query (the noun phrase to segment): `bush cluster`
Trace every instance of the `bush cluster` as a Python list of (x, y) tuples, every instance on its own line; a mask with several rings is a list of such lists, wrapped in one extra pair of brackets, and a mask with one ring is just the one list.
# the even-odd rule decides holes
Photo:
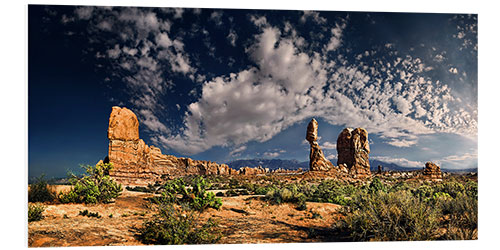
[(357, 187), (351, 184), (347, 184), (339, 181), (329, 180), (325, 180), (317, 185), (299, 184), (290, 184), (279, 186), (271, 185), (273, 186), (257, 187), (253, 190), (255, 194), (260, 194), (264, 192), (268, 200), (275, 204), (279, 204), (285, 202), (295, 203), (297, 205), (297, 209), (302, 210), (306, 209), (306, 201), (315, 202), (324, 202), (333, 203), (341, 205), (348, 205), (350, 202), (350, 196), (365, 188), (363, 187)]
[(128, 186), (127, 185), (126, 190), (131, 191), (138, 192), (151, 193), (155, 193), (157, 192), (157, 188), (156, 186), (152, 184), (148, 184), (148, 186), (147, 187), (139, 186), (132, 187)]
[(101, 218), (102, 216), (97, 212), (90, 212), (86, 209), (82, 211), (79, 211), (79, 215), (88, 217)]
[(210, 188), (210, 183), (200, 176), (199, 176), (191, 180), (190, 186), (182, 179), (176, 179), (166, 182), (161, 189), (161, 195), (152, 199), (156, 204), (165, 203), (186, 204), (191, 208), (198, 211), (203, 211), (208, 208), (218, 209), (222, 204), (221, 198), (216, 198), (212, 192), (205, 191)]
[(73, 187), (68, 193), (59, 193), (59, 200), (63, 203), (84, 203), (89, 204), (104, 203), (108, 203), (120, 195), (122, 191), (122, 186), (110, 178), (109, 172), (112, 168), (112, 163), (104, 163), (94, 166), (85, 166), (86, 175), (79, 177), (72, 175), (69, 180)]
[(171, 203), (164, 203), (159, 206), (159, 212), (151, 219), (145, 222), (142, 229), (140, 229), (140, 236), (143, 242), (149, 244), (204, 244), (212, 244), (217, 242), (221, 237), (220, 233), (217, 232), (217, 223), (210, 219), (206, 222), (202, 223), (197, 216), (198, 214), (189, 208), (180, 208), (176, 207)]
[(41, 220), (44, 218), (43, 213), (45, 210), (45, 206), (37, 203), (38, 204), (28, 204), (28, 222), (37, 221)]
[(254, 194), (266, 194), (265, 198), (276, 205), (285, 202), (297, 204), (297, 209), (306, 209), (306, 201), (315, 202), (326, 202), (342, 205), (342, 218), (335, 228), (343, 234), (348, 234), (351, 239), (356, 241), (379, 240), (424, 240), (447, 239), (477, 239), (477, 182), (464, 179), (452, 179), (439, 183), (422, 184), (409, 181), (389, 182), (375, 177), (371, 182), (364, 184), (354, 184), (336, 180), (324, 180), (316, 184), (306, 184), (308, 183), (257, 185), (239, 184)]
[(154, 215), (152, 219), (146, 220), (140, 230), (140, 236), (143, 242), (150, 244), (210, 244), (215, 243), (222, 237), (218, 231), (218, 224), (211, 219), (204, 223), (199, 219), (200, 213), (209, 208), (219, 209), (222, 204), (221, 198), (216, 198), (214, 194), (205, 190), (210, 189), (210, 182), (199, 176), (191, 180), (185, 181), (181, 178), (168, 181), (161, 187), (161, 195), (150, 200), (158, 206), (158, 212)]
[(299, 190), (299, 186), (293, 184), (286, 187), (280, 188), (272, 188), (267, 192), (265, 197), (270, 201), (275, 204), (280, 204), (284, 202), (287, 202), (296, 204), (298, 210), (304, 210), (307, 208), (306, 203), (307, 198), (305, 194)]
[[(448, 239), (477, 239), (477, 182), (470, 181), (464, 184), (456, 181), (446, 181), (442, 183), (417, 185), (419, 184), (397, 183), (389, 187), (375, 178), (371, 183), (352, 195), (349, 204), (343, 210), (344, 218), (336, 225), (337, 229), (348, 233), (353, 240), (361, 241), (372, 240), (425, 240)], [(445, 233), (439, 233), (439, 228), (447, 228)]]
[(52, 201), (56, 199), (56, 193), (49, 186), (46, 180), (44, 179), (45, 175), (40, 175), (42, 176), (38, 177), (34, 183), (30, 185), (28, 193), (28, 201), (31, 202), (41, 202)]
[(424, 240), (432, 239), (438, 227), (438, 215), (436, 211), (429, 206), (421, 202), (408, 191), (387, 192), (377, 192), (354, 196), (353, 203), (354, 207), (352, 211), (341, 221), (341, 227), (350, 232), (350, 236), (355, 240)]

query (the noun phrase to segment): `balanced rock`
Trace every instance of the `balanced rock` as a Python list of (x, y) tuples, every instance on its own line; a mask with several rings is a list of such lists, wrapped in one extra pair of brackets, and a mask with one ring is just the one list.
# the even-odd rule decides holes
[(350, 128), (345, 128), (339, 135), (337, 139), (338, 165), (344, 164), (348, 169), (349, 173), (357, 177), (370, 177), (371, 175), (369, 161), (369, 155), (370, 151), (368, 138), (368, 134), (366, 130), (362, 128), (358, 128), (354, 129)]
[(431, 162), (427, 162), (425, 165), (425, 167), (423, 173), (423, 177), (432, 181), (442, 181), (442, 173), (439, 166)]
[(327, 171), (331, 169), (333, 165), (330, 161), (326, 159), (317, 141), (318, 124), (316, 120), (313, 118), (308, 125), (307, 130), (306, 136), (306, 140), (310, 143), (311, 148), (310, 149), (310, 164), (309, 162), (310, 171)]

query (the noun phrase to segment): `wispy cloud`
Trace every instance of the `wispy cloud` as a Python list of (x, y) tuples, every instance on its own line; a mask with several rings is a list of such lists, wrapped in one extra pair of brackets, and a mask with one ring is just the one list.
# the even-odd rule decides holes
[[(185, 9), (177, 8), (154, 9), (146, 8), (119, 8), (97, 7), (77, 7), (73, 18), (65, 17), (63, 23), (78, 21), (88, 22), (88, 37), (92, 43), (99, 43), (105, 50), (95, 52), (97, 57), (109, 60), (111, 67), (110, 71), (126, 83), (127, 90), (130, 94), (130, 102), (147, 130), (154, 133), (165, 134), (170, 132), (159, 118), (161, 112), (166, 109), (162, 105), (162, 99), (166, 93), (167, 89), (172, 88), (173, 83), (164, 77), (166, 73), (185, 77), (193, 80), (198, 79), (203, 79), (192, 64), (190, 56), (185, 52), (182, 34), (173, 34), (170, 30), (173, 21), (170, 19), (181, 19)], [(106, 39), (100, 38), (102, 33), (106, 34)], [(165, 17), (165, 13), (171, 17)]]
[(248, 148), (244, 145), (241, 146), (236, 148), (232, 150), (229, 154), (231, 156), (237, 156), (241, 155), (241, 152), (246, 150)]
[(335, 149), (336, 149), (336, 143), (328, 142), (328, 141), (321, 144), (321, 148), (328, 150)]
[[(217, 77), (203, 85), (201, 100), (190, 105), (184, 124), (188, 124), (185, 135), (164, 138), (165, 146), (178, 149), (185, 153), (197, 153), (216, 145), (239, 144), (253, 140), (262, 142), (268, 140), (287, 127), (310, 116), (322, 117), (332, 124), (367, 128), (370, 133), (378, 133), (388, 144), (398, 147), (410, 147), (418, 143), (418, 135), (439, 132), (447, 132), (469, 134), (476, 132), (477, 122), (466, 110), (451, 110), (449, 106), (460, 107), (460, 101), (453, 97), (447, 85), (428, 78), (424, 73), (427, 66), (418, 58), (396, 56), (391, 59), (373, 61), (371, 65), (363, 65), (349, 64), (341, 55), (333, 62), (327, 57), (299, 52), (295, 44), (296, 36), (283, 37), (281, 30), (268, 25), (264, 27), (259, 18), (252, 18), (259, 27), (263, 27), (261, 33), (255, 37), (255, 43), (248, 48), (249, 56), (259, 67), (252, 67), (226, 77)], [(180, 145), (188, 145), (179, 141), (199, 141), (200, 147), (193, 147), (197, 144), (189, 143), (189, 148)], [(394, 85), (385, 83), (396, 80)]]
[(374, 156), (369, 158), (373, 159), (389, 163), (393, 163), (399, 165), (403, 167), (420, 168), (421, 168), (425, 167), (425, 163), (418, 161), (413, 161), (403, 158), (395, 158), (384, 156)]
[[(110, 61), (115, 72), (121, 72), (118, 76), (126, 83), (127, 91), (132, 94), (130, 100), (152, 137), (163, 146), (187, 154), (195, 154), (216, 146), (241, 148), (248, 141), (264, 142), (296, 123), (313, 116), (322, 118), (330, 124), (365, 128), (371, 133), (377, 134), (388, 144), (398, 147), (410, 147), (418, 144), (419, 135), (441, 132), (454, 133), (466, 136), (475, 136), (477, 132), (477, 106), (465, 104), (461, 99), (456, 97), (447, 83), (433, 79), (426, 72), (433, 69), (420, 58), (397, 51), (393, 43), (348, 56), (349, 48), (345, 48), (343, 41), (348, 22), (343, 19), (329, 21), (316, 12), (305, 12), (299, 21), (305, 22), (311, 20), (322, 27), (328, 27), (325, 39), (320, 47), (316, 45), (317, 41), (306, 41), (288, 19), (281, 25), (272, 25), (265, 16), (249, 16), (248, 21), (254, 24), (259, 33), (246, 41), (244, 50), (251, 64), (225, 75), (207, 77), (199, 73), (200, 62), (185, 47), (186, 32), (174, 32), (175, 20), (182, 19), (185, 12), (181, 9), (101, 8), (81, 8), (76, 9), (75, 15), (80, 21), (89, 22), (90, 39), (106, 48), (95, 55)], [(183, 116), (183, 128), (175, 133), (162, 126), (161, 114), (166, 109), (163, 105), (165, 96), (173, 84), (171, 76), (183, 77), (199, 84), (201, 92), (198, 99), (188, 105)], [(207, 47), (207, 53), (215, 57), (216, 50), (209, 38), (210, 34), (203, 27), (196, 30), (206, 37), (198, 42)], [(224, 11), (215, 11), (210, 14), (211, 22), (221, 26)], [(234, 47), (239, 36), (236, 30), (230, 29), (226, 38)], [(444, 53), (431, 57), (431, 61), (445, 61)], [(333, 149), (335, 145), (325, 141), (322, 148)], [(106, 31), (106, 41), (96, 35)], [(469, 37), (468, 33), (464, 35), (456, 35), (457, 40)], [(474, 33), (474, 27), (468, 27), (466, 31)], [(276, 156), (280, 152), (268, 152)], [(330, 21), (336, 25), (327, 26)]]
[(330, 154), (326, 156), (327, 159), (331, 161), (332, 160), (337, 159), (337, 155), (333, 154)]
[(327, 23), (327, 19), (323, 17), (320, 16), (319, 12), (306, 10), (307, 11), (303, 11), (303, 15), (301, 16), (300, 21), (302, 23), (304, 23), (309, 19), (313, 21), (317, 24), (321, 24), (320, 25)]

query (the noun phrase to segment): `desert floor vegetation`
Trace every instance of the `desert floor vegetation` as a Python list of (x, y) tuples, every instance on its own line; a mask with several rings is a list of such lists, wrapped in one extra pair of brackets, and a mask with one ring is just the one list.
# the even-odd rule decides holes
[[(60, 200), (61, 194), (54, 196), (51, 185), (38, 185), (35, 190), (48, 190), (51, 195), (38, 195), (44, 197), (53, 197), (43, 202), (29, 202), (29, 218), (30, 246), (97, 245), (186, 244), (208, 244), (278, 242), (384, 241), (433, 240), (469, 240), (478, 238), (477, 216), (478, 196), (477, 178), (464, 175), (449, 175), (441, 182), (429, 182), (416, 179), (401, 179), (378, 176), (362, 181), (325, 178), (302, 178), (298, 176), (263, 176), (246, 177), (216, 176), (194, 176), (171, 179), (141, 187), (127, 187), (111, 200), (97, 198), (89, 200), (82, 194), (77, 202), (64, 203)], [(84, 236), (88, 230), (94, 230), (95, 241), (71, 238), (75, 231)], [(77, 229), (65, 228), (72, 220)], [(100, 172), (88, 175), (102, 180)], [(76, 192), (73, 185), (69, 192)], [(99, 187), (91, 183), (90, 187)]]

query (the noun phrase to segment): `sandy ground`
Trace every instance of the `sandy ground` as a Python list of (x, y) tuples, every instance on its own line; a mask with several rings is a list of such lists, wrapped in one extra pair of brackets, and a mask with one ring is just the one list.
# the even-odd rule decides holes
[[(126, 245), (142, 245), (137, 236), (137, 229), (141, 227), (145, 219), (150, 218), (153, 212), (148, 207), (150, 203), (143, 199), (152, 195), (150, 194), (124, 190), (123, 194), (118, 198), (115, 203), (94, 205), (76, 204), (58, 204), (46, 205), (45, 218), (40, 221), (28, 223), (28, 243), (30, 247), (83, 246)], [(331, 226), (339, 217), (337, 210), (340, 206), (327, 203), (307, 203), (307, 209), (303, 211), (296, 210), (293, 204), (272, 205), (268, 202), (260, 200), (258, 196), (246, 195), (248, 196), (222, 197), (223, 206), (218, 210), (209, 209), (201, 215), (201, 220), (212, 218), (219, 222), (219, 226), (223, 235), (219, 243), (223, 244), (240, 243), (272, 243), (342, 241), (342, 239), (332, 238)], [(91, 212), (97, 212), (103, 217), (97, 218), (80, 216), (79, 212), (86, 209)]]

